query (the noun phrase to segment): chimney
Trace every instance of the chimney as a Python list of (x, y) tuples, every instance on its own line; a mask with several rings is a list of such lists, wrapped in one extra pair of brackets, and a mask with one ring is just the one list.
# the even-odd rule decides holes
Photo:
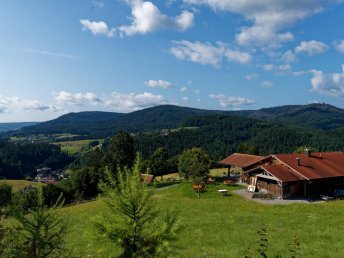
[(296, 158), (297, 166), (300, 166), (300, 158)]
[(311, 153), (311, 151), (307, 148), (305, 148), (304, 153), (304, 154), (306, 157), (310, 157)]

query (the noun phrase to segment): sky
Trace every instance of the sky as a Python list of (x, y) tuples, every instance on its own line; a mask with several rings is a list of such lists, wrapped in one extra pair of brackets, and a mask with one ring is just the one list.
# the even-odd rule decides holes
[(173, 0), (161, 1), (129, 0), (63, 0), (55, 1), (33, 0), (1, 0), (0, 5), (0, 122), (35, 121), (50, 120), (69, 112), (94, 111), (129, 112), (158, 105), (169, 104), (207, 109), (230, 110), (259, 109), (265, 107), (322, 102), (344, 108), (344, 0)]

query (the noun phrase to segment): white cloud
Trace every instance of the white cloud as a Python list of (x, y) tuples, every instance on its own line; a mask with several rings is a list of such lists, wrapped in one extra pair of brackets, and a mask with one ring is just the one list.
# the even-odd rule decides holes
[(116, 29), (112, 28), (110, 29), (107, 24), (103, 21), (95, 22), (97, 21), (91, 21), (87, 19), (81, 19), (80, 22), (82, 26), (82, 29), (83, 31), (90, 30), (93, 35), (104, 35), (111, 38), (112, 37), (115, 35), (116, 31)]
[(293, 40), (295, 36), (290, 32), (285, 30), (295, 23), (323, 11), (327, 5), (341, 2), (341, 0), (302, 0), (298, 1), (292, 0), (284, 0), (282, 1), (274, 0), (199, 0), (184, 0), (185, 3), (196, 5), (206, 5), (217, 11), (226, 11), (240, 14), (253, 25), (240, 28), (240, 32), (235, 37), (237, 42), (241, 45), (249, 46), (270, 47), (276, 48), (281, 46), (282, 43)]
[(12, 97), (5, 97), (0, 95), (0, 113), (10, 113), (12, 109), (17, 109), (35, 111), (56, 111), (54, 112), (61, 110), (57, 107), (52, 105), (45, 104), (37, 100), (29, 100), (21, 98), (16, 96)]
[(289, 63), (295, 62), (297, 60), (297, 56), (296, 55), (292, 50), (289, 50), (287, 51), (283, 54), (281, 58), (282, 60), (283, 61)]
[(97, 0), (95, 1), (91, 1), (92, 4), (97, 7), (102, 8), (103, 8), (105, 4), (104, 3), (104, 2)]
[(267, 80), (260, 83), (260, 85), (264, 87), (272, 87), (273, 86), (273, 82)]
[(247, 75), (244, 77), (248, 80), (252, 80), (260, 76), (256, 73), (252, 73)]
[(227, 96), (223, 94), (219, 94), (215, 95), (216, 94), (210, 94), (209, 97), (210, 98), (218, 101), (220, 105), (221, 106), (226, 108), (227, 107), (234, 107), (246, 105), (250, 105), (255, 104), (255, 101), (253, 100), (241, 97), (235, 97)]
[(329, 48), (329, 46), (323, 42), (312, 40), (310, 41), (302, 41), (299, 45), (294, 48), (294, 50), (289, 50), (284, 53), (281, 58), (284, 62), (290, 63), (295, 62), (298, 58), (298, 54), (305, 53), (309, 56), (312, 56), (326, 52)]
[(172, 83), (168, 82), (170, 81), (158, 80), (149, 80), (143, 83), (145, 84), (145, 85), (152, 88), (161, 88), (168, 89), (173, 87)]
[(182, 100), (186, 102), (187, 101), (190, 99), (187, 97), (183, 97)]
[(343, 97), (344, 95), (344, 65), (342, 65), (343, 72), (341, 73), (335, 73), (327, 74), (321, 71), (316, 70), (312, 70), (313, 76), (311, 79), (311, 86), (312, 86), (311, 90), (319, 93), (333, 96), (338, 97)]
[(273, 71), (277, 73), (278, 74), (283, 74), (290, 71), (292, 67), (290, 66), (292, 65), (286, 64), (279, 65), (269, 64), (265, 64), (264, 66), (263, 64), (263, 69), (267, 71)]
[(145, 92), (141, 94), (130, 93), (126, 94), (115, 92), (113, 92), (110, 97), (105, 103), (105, 105), (113, 108), (117, 110), (121, 110), (130, 111), (137, 110), (150, 107), (170, 103), (161, 95), (153, 95), (155, 94)]
[(175, 17), (170, 17), (162, 13), (156, 5), (149, 1), (137, 0), (126, 0), (127, 4), (131, 5), (132, 11), (131, 10), (132, 16), (131, 18), (132, 22), (130, 25), (124, 25), (119, 27), (119, 32), (120, 30), (122, 36), (131, 36), (137, 34), (144, 34), (160, 30), (167, 29), (173, 29), (181, 31), (184, 31), (193, 26), (194, 22), (194, 14), (188, 11), (184, 11), (179, 15)]
[(334, 45), (337, 50), (342, 53), (344, 53), (344, 40), (340, 40), (342, 41), (338, 41), (334, 42)]
[(224, 58), (231, 63), (231, 61), (243, 64), (247, 64), (251, 62), (252, 58), (250, 54), (229, 49), (227, 45), (221, 42), (217, 42), (215, 46), (207, 42), (203, 43), (198, 41), (192, 42), (185, 40), (180, 41), (173, 41), (174, 46), (170, 48), (170, 52), (178, 59), (183, 60), (187, 60), (205, 65), (219, 66)]
[(294, 52), (297, 54), (302, 53), (306, 53), (310, 56), (317, 55), (315, 54), (320, 54), (325, 52), (330, 48), (325, 43), (318, 41), (313, 40), (311, 41), (302, 41), (299, 46), (295, 47)]
[(48, 51), (42, 50), (38, 50), (26, 49), (25, 52), (37, 54), (48, 56), (55, 57), (71, 59), (76, 59), (76, 57), (72, 55), (60, 53)]
[(200, 90), (196, 89), (192, 91), (196, 94), (199, 94), (200, 92)]
[(72, 93), (64, 91), (61, 91), (56, 94), (55, 99), (59, 104), (64, 105), (68, 105), (72, 104), (73, 105), (77, 105), (81, 106), (90, 104), (93, 105), (102, 104), (103, 102), (104, 101), (95, 94), (91, 92), (81, 93)]
[(181, 87), (180, 90), (180, 92), (185, 92), (187, 89), (187, 87), (183, 86), (185, 87)]

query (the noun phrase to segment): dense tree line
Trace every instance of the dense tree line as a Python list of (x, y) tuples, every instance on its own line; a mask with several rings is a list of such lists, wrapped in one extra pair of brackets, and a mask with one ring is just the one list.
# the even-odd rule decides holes
[(135, 137), (135, 146), (136, 150), (140, 151), (145, 158), (148, 158), (158, 147), (165, 147), (171, 156), (179, 155), (183, 150), (195, 147), (200, 147), (211, 156), (212, 159), (219, 160), (234, 152), (246, 152), (253, 154), (267, 155), (273, 153), (291, 153), (301, 146), (306, 146), (313, 147), (321, 151), (333, 151), (344, 150), (344, 128), (338, 128), (333, 130), (325, 131), (292, 126), (288, 126), (252, 119), (238, 117), (220, 116), (201, 116), (189, 118), (183, 124), (184, 129), (176, 131), (171, 131), (167, 134), (156, 133), (146, 134), (140, 134)]
[(0, 178), (17, 179), (24, 178), (27, 176), (31, 176), (34, 170), (40, 166), (45, 166), (49, 167), (53, 169), (61, 169), (71, 162), (71, 157), (61, 152), (60, 147), (46, 143), (13, 142), (5, 140), (0, 140)]

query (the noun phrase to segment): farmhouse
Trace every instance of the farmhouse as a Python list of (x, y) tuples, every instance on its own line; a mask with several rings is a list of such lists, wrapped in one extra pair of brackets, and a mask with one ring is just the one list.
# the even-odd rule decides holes
[(228, 157), (227, 160), (233, 160), (237, 157), (243, 157), (241, 161), (249, 160), (247, 163), (243, 162), (241, 166), (242, 170), (242, 177), (244, 181), (252, 186), (255, 191), (259, 191), (263, 189), (278, 198), (284, 199), (291, 198), (308, 198), (317, 197), (320, 195), (327, 195), (332, 193), (337, 189), (344, 189), (344, 152), (311, 152), (306, 149), (304, 153), (298, 154), (273, 154), (253, 162), (247, 157), (234, 154), (233, 158)]
[(243, 174), (244, 171), (249, 169), (251, 164), (255, 164), (265, 158), (266, 157), (238, 153), (235, 153), (219, 162), (228, 168), (228, 174), (231, 172), (236, 172), (242, 174)]

